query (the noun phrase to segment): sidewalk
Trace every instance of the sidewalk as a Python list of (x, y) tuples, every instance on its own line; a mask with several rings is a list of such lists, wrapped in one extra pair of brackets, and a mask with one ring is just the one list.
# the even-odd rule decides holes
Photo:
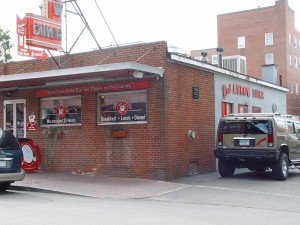
[(172, 191), (188, 187), (191, 185), (184, 184), (150, 180), (134, 178), (117, 178), (94, 174), (90, 175), (77, 175), (69, 173), (49, 172), (38, 172), (34, 173), (28, 173), (23, 181), (19, 181), (12, 184), (10, 190), (32, 191), (47, 192), (53, 192), (86, 196), (100, 198), (124, 198), (122, 199), (131, 198), (144, 198), (158, 196)]

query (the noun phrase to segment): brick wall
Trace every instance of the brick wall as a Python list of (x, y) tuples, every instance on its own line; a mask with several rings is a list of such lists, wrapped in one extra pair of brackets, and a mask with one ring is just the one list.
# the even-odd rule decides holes
[[(173, 63), (167, 61), (167, 45), (164, 41), (154, 43), (144, 44), (64, 56), (60, 59), (63, 63), (64, 68), (80, 67), (94, 65), (99, 63), (104, 64), (134, 61), (144, 64), (157, 67), (163, 67), (165, 71), (164, 77), (159, 79), (153, 78), (148, 79), (150, 87), (147, 91), (147, 124), (123, 125), (128, 132), (127, 138), (111, 138), (109, 134), (109, 126), (98, 126), (96, 118), (97, 114), (97, 93), (82, 94), (82, 125), (78, 127), (64, 127), (65, 136), (58, 141), (55, 159), (51, 166), (51, 170), (62, 171), (88, 171), (95, 170), (99, 173), (114, 176), (148, 178), (152, 179), (165, 180), (189, 174), (189, 162), (197, 162), (199, 173), (215, 170), (215, 161), (213, 153), (214, 145), (214, 100), (213, 75), (209, 73)], [(45, 62), (35, 60), (10, 63), (6, 65), (0, 65), (0, 72), (7, 71), (8, 74), (33, 72), (47, 70), (52, 70), (57, 67), (50, 58)], [(39, 101), (35, 96), (35, 90), (19, 90), (11, 99), (26, 98), (26, 104), (27, 116), (33, 112), (39, 119)], [(27, 131), (27, 137), (32, 138), (35, 144), (40, 145), (43, 155), (45, 146), (43, 134), (44, 128), (38, 127), (36, 131)], [(200, 87), (200, 99), (196, 100), (192, 99), (192, 86)], [(187, 135), (189, 130), (195, 130), (197, 135), (194, 140), (189, 140)], [(8, 99), (2, 93), (1, 101)], [(1, 107), (0, 114), (4, 115)], [(0, 120), (1, 127), (3, 122)]]

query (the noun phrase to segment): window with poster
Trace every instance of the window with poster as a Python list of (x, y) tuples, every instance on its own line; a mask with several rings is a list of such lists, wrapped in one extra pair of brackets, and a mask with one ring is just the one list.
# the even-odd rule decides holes
[(58, 126), (56, 125), (62, 126), (81, 125), (81, 96), (69, 96), (65, 97), (54, 97), (44, 98), (40, 99), (40, 108), (41, 112), (40, 113), (41, 117), (40, 119), (42, 127), (51, 126)]
[(129, 91), (123, 92), (105, 93), (98, 94), (98, 125), (126, 124), (147, 123), (147, 90), (141, 90), (139, 91)]

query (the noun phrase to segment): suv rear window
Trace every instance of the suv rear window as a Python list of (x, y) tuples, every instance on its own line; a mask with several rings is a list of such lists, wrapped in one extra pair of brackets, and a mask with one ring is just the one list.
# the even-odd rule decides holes
[(220, 128), (221, 130), (220, 131), (224, 134), (268, 134), (268, 129), (269, 121), (267, 120), (255, 120), (247, 121), (243, 120), (240, 120), (236, 121), (223, 121), (223, 122)]

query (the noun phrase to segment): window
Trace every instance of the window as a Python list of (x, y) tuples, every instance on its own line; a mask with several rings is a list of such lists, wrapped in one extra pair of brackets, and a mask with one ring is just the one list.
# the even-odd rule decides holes
[(212, 55), (212, 63), (213, 65), (217, 65), (218, 63), (218, 55), (216, 54), (214, 55)]
[(273, 45), (273, 33), (265, 33), (265, 45)]
[(298, 59), (299, 58), (295, 57), (295, 68), (299, 67), (298, 66)]
[(273, 53), (266, 53), (265, 56), (265, 64), (267, 65), (274, 64), (274, 57)]
[(290, 88), (289, 86), (290, 93), (293, 93), (293, 85), (291, 81), (290, 84)]
[(252, 109), (252, 113), (261, 113), (262, 111), (261, 112), (261, 107), (257, 107), (253, 106)]
[(146, 89), (141, 91), (116, 92), (112, 93), (98, 94), (98, 125), (124, 124), (143, 123), (147, 123), (147, 93)]
[(295, 37), (294, 39), (294, 43), (296, 50), (297, 48), (297, 37)]
[(238, 107), (238, 113), (248, 113), (248, 105), (243, 105), (239, 104)]
[(293, 56), (289, 55), (289, 63), (291, 67), (292, 65), (292, 57)]
[(294, 123), (292, 122), (287, 121), (289, 122), (287, 122), (288, 128), (288, 134), (295, 134), (296, 133), (295, 130)]
[(293, 35), (289, 34), (289, 44), (291, 47), (292, 43), (292, 36)]
[(67, 125), (81, 125), (81, 97), (79, 96), (70, 96), (68, 97), (59, 97), (43, 98), (40, 100), (41, 120), (41, 125), (42, 127), (49, 126), (55, 126), (60, 125), (58, 126)]
[(295, 94), (298, 95), (298, 83), (296, 83), (295, 86)]
[(225, 116), (230, 114), (233, 113), (233, 103), (223, 102), (222, 103), (222, 116)]
[(245, 36), (241, 36), (239, 37), (238, 38), (238, 49), (245, 48)]

